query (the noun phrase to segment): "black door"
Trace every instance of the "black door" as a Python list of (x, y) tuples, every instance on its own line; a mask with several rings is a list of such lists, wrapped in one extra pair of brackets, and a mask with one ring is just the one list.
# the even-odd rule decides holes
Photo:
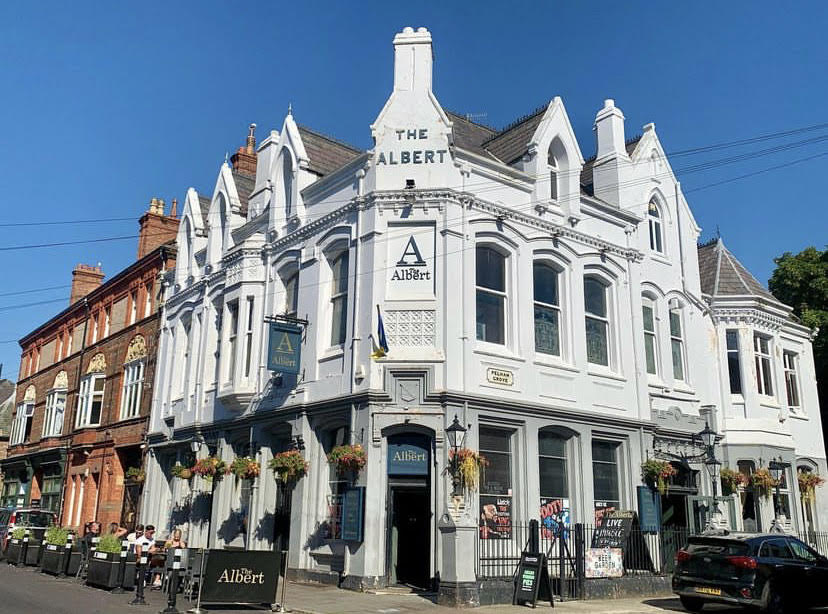
[(417, 487), (391, 487), (390, 496), (391, 500), (390, 545), (390, 583), (406, 585), (418, 588), (430, 588), (430, 538), (431, 512), (427, 486)]

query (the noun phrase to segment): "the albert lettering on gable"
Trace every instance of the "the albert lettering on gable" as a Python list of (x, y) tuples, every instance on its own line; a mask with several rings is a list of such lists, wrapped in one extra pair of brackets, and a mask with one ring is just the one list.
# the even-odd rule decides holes
[[(413, 147), (408, 147), (398, 150), (378, 151), (376, 165), (385, 165), (428, 164), (442, 163), (448, 160), (448, 149), (439, 149), (417, 148), (414, 142)], [(427, 128), (409, 128), (394, 130), (398, 142), (403, 142), (425, 140), (429, 138)]]

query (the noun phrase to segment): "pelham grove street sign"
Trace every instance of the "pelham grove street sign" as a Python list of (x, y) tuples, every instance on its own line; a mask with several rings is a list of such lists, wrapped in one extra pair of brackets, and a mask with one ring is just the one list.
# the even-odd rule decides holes
[(301, 345), (302, 329), (295, 324), (275, 321), (270, 322), (268, 356), (267, 366), (270, 371), (286, 374), (300, 374)]

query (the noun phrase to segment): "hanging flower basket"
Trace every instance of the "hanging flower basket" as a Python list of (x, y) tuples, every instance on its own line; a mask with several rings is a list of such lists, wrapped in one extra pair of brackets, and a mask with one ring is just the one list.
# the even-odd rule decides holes
[(210, 456), (198, 460), (192, 468), (192, 472), (207, 480), (211, 480), (215, 478), (219, 479), (227, 473), (227, 466), (225, 462), (219, 458), (214, 456)]
[(129, 467), (125, 473), (125, 477), (127, 481), (138, 484), (145, 482), (145, 474), (144, 470), (138, 467)]
[(366, 454), (363, 448), (360, 444), (335, 446), (327, 456), (328, 462), (336, 467), (336, 471), (340, 476), (351, 472), (358, 474), (366, 464), (367, 460)]
[(173, 467), (171, 471), (172, 475), (177, 478), (181, 479), (188, 480), (192, 478), (193, 472), (191, 468), (180, 464), (181, 463), (177, 463)]
[(738, 491), (739, 488), (746, 486), (747, 481), (744, 475), (740, 471), (736, 471), (728, 468), (722, 468), (720, 475), (723, 494), (728, 496)]
[(252, 479), (259, 476), (260, 472), (260, 464), (251, 457), (236, 457), (229, 466), (229, 472), (233, 474), (240, 479)]
[[(456, 461), (461, 484), (464, 490), (468, 492), (473, 492), (477, 490), (481, 472), (489, 465), (488, 460), (477, 452), (467, 448), (459, 448), (456, 452)], [(449, 461), (455, 462), (455, 449), (449, 449)]]
[(669, 491), (669, 479), (677, 474), (677, 470), (669, 462), (655, 459), (650, 459), (642, 463), (641, 468), (643, 481), (651, 488), (657, 488), (660, 494), (663, 495)]
[(762, 467), (756, 470), (751, 477), (751, 483), (755, 490), (764, 498), (768, 498), (770, 495), (777, 482), (773, 478), (767, 468)]
[(801, 500), (805, 502), (813, 502), (815, 498), (815, 488), (821, 486), (825, 483), (825, 479), (821, 477), (816, 473), (799, 471), (797, 475)]
[(283, 483), (298, 481), (307, 474), (309, 467), (309, 463), (302, 456), (300, 450), (289, 450), (277, 454), (271, 459), (268, 466), (277, 476)]

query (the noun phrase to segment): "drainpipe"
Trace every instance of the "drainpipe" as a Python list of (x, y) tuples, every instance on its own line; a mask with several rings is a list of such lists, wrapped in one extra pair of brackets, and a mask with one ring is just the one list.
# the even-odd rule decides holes
[[(355, 377), (358, 359), (357, 355), (361, 340), (358, 326), (359, 318), (360, 294), (360, 273), (359, 269), (360, 261), (361, 221), (362, 215), (361, 199), (357, 199), (355, 243), (354, 252), (354, 292), (352, 326), (351, 359), (351, 375), (350, 388), (354, 392), (355, 382)], [(358, 182), (362, 183), (361, 177)], [(364, 176), (364, 171), (360, 171)]]
[[(69, 428), (72, 429), (76, 416), (79, 403), (80, 381), (82, 374), (83, 359), (86, 347), (86, 342), (88, 330), (88, 323), (90, 311), (87, 296), (83, 300), (85, 315), (83, 331), (76, 372), (75, 395), (74, 401), (75, 409), (69, 417)], [(70, 434), (67, 449), (67, 459), (66, 464), (68, 472), (69, 459), (72, 449), (72, 439)], [(67, 475), (65, 472), (64, 477), (64, 490), (67, 483)], [(67, 412), (64, 410), (64, 421), (67, 417)], [(67, 392), (67, 403), (68, 401), (68, 390)], [(67, 519), (70, 523), (72, 519)]]

